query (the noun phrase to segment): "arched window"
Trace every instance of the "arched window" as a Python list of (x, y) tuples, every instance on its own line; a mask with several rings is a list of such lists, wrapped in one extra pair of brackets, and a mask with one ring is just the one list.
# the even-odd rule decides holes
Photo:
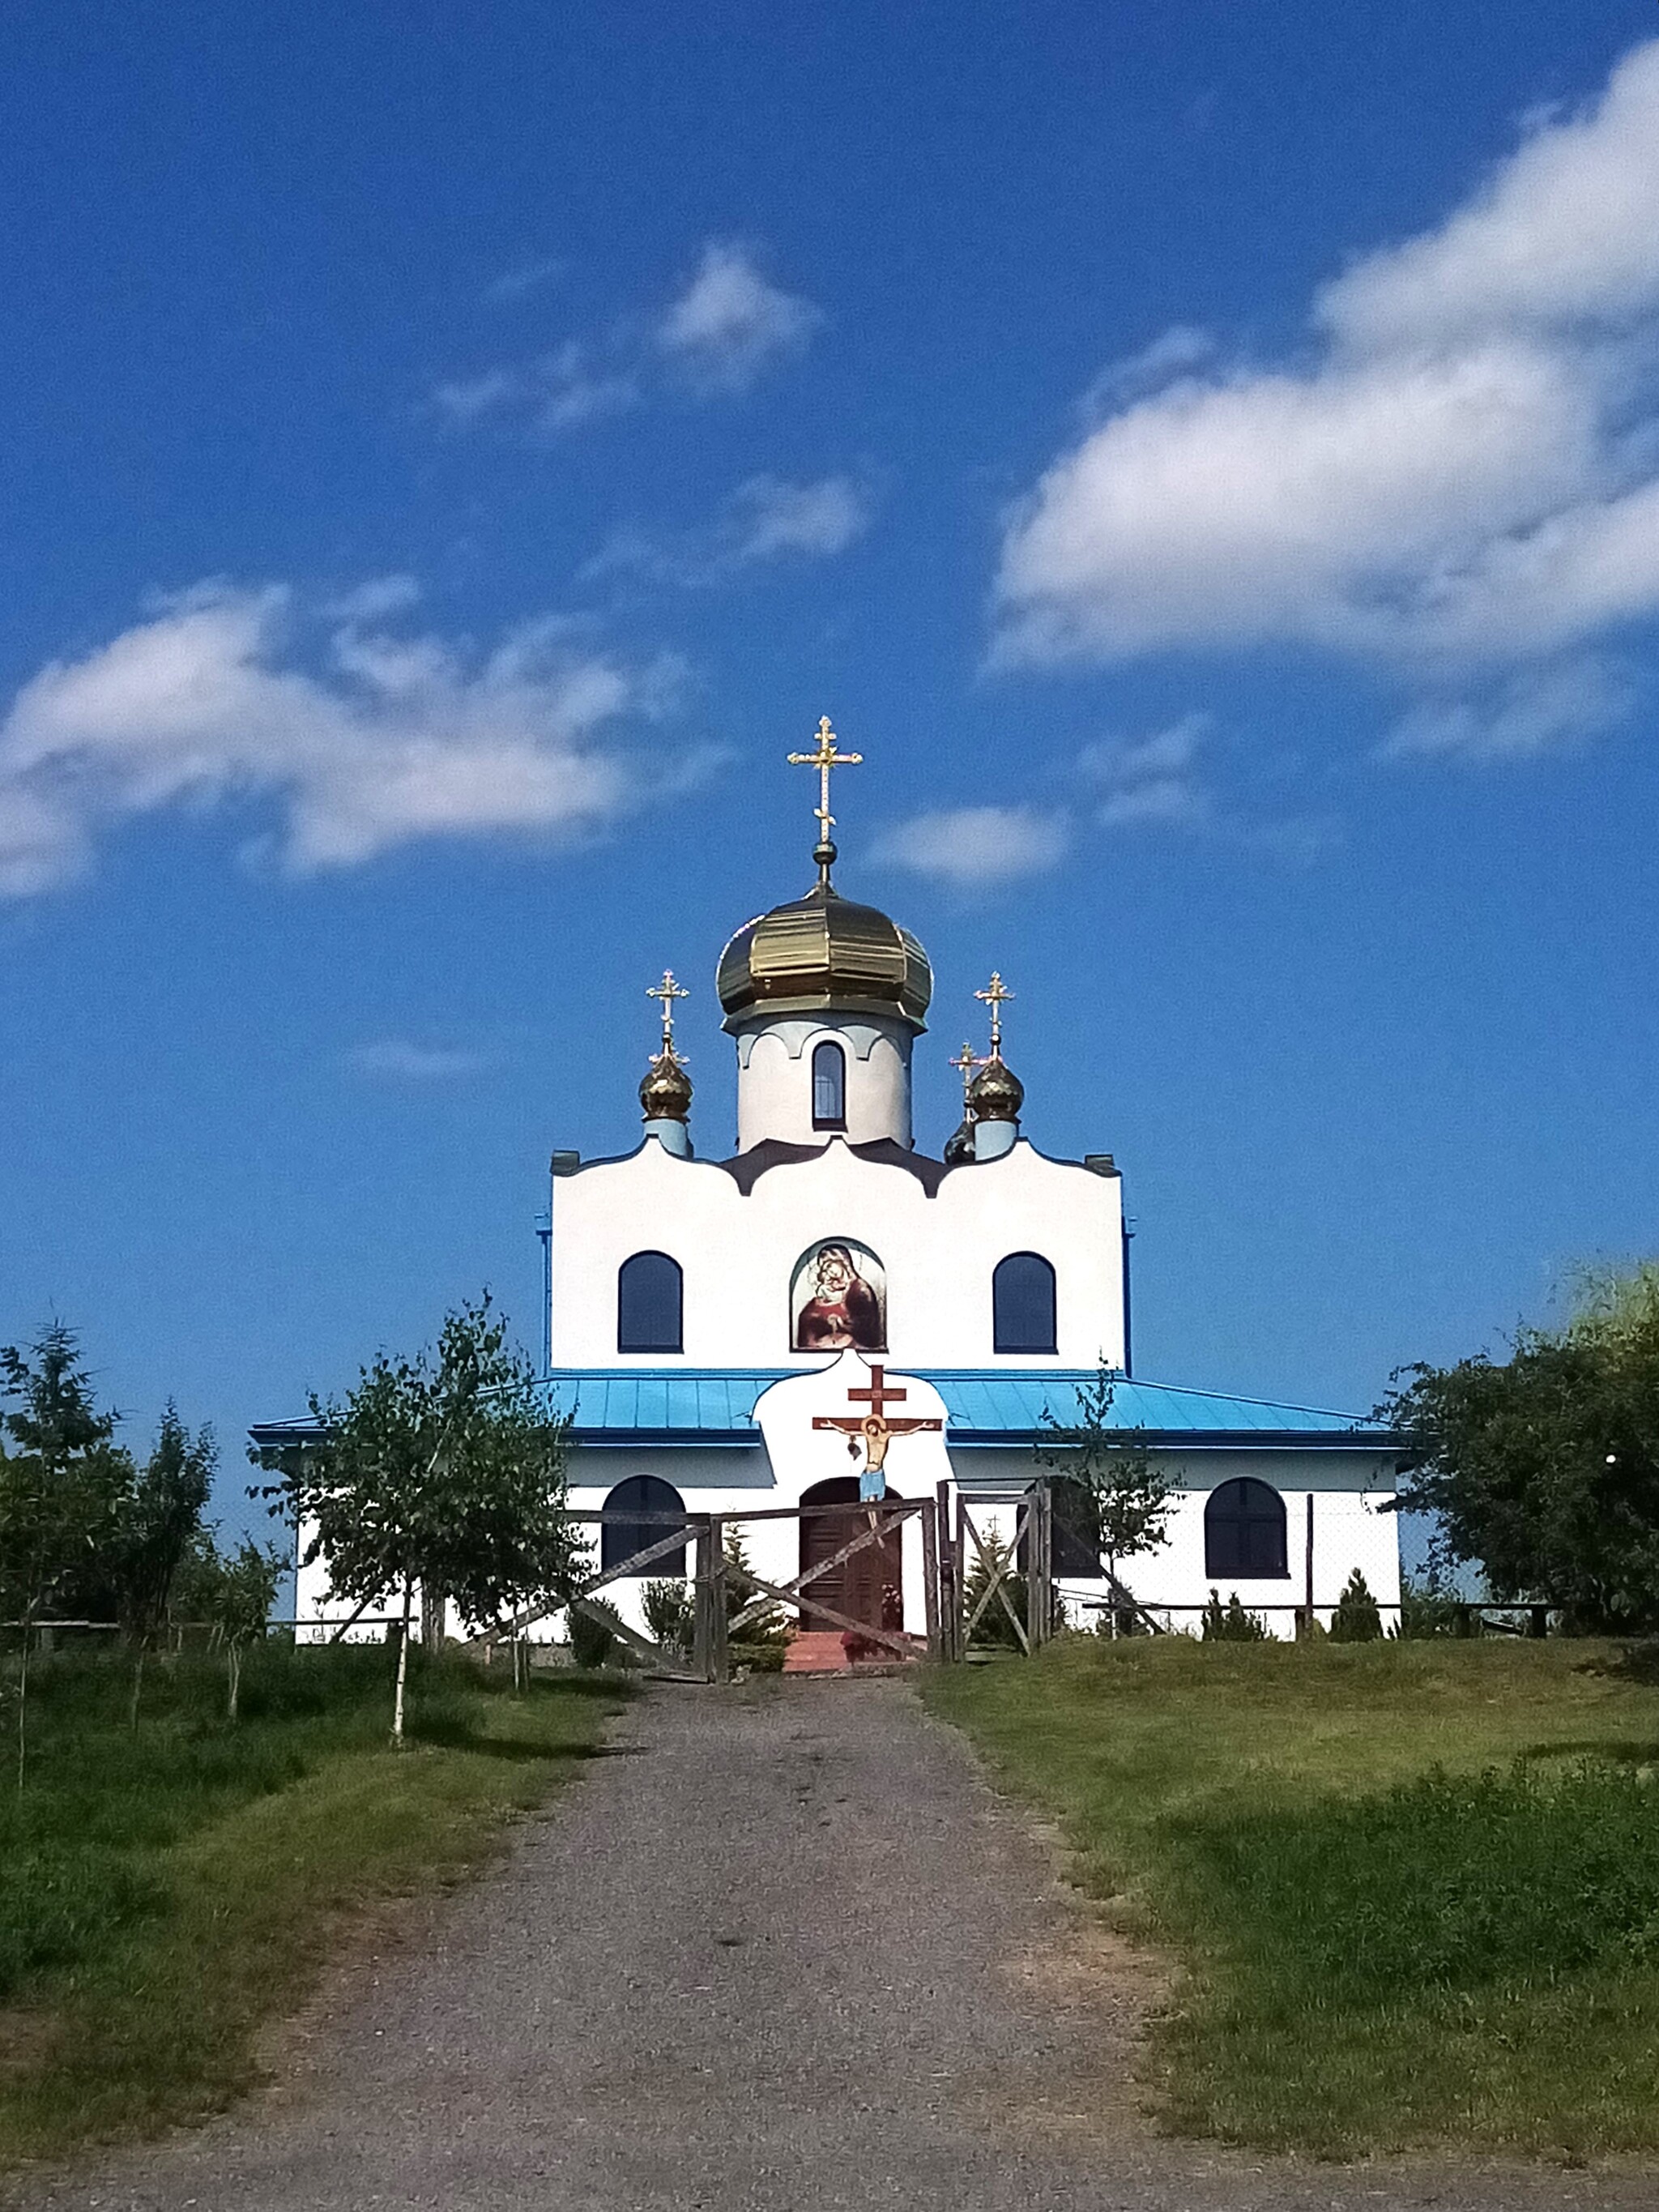
[(811, 1056), (812, 1125), (815, 1129), (845, 1129), (846, 1065), (844, 1051), (839, 1043), (825, 1039), (816, 1045)]
[(1212, 1581), (1286, 1578), (1288, 1574), (1285, 1511), (1282, 1497), (1270, 1486), (1255, 1479), (1240, 1478), (1222, 1484), (1211, 1493), (1205, 1511), (1206, 1577)]
[[(673, 1486), (653, 1475), (628, 1477), (611, 1490), (602, 1509), (600, 1571), (611, 1571), (673, 1533), (671, 1525), (660, 1516), (684, 1513), (684, 1498)], [(641, 1576), (653, 1577), (684, 1575), (687, 1571), (685, 1546), (664, 1553), (638, 1570)]]
[(683, 1279), (680, 1267), (669, 1255), (647, 1250), (630, 1256), (619, 1269), (617, 1302), (617, 1348), (620, 1352), (679, 1352), (682, 1349), (683, 1320)]
[(1056, 1350), (1056, 1278), (1051, 1263), (1036, 1253), (1022, 1252), (1006, 1256), (995, 1268), (993, 1279), (994, 1348), (996, 1353), (1054, 1353)]

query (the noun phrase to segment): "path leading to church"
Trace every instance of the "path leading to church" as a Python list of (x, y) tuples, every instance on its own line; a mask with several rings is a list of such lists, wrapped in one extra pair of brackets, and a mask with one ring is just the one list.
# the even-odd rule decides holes
[(902, 1680), (763, 1682), (730, 1692), (658, 1689), (625, 1716), (611, 1748), (494, 1874), (422, 1917), (412, 1936), (360, 1963), (351, 1992), (313, 2019), (281, 2089), (207, 2129), (25, 2197), (57, 2212), (1219, 2212), (1222, 2207), (1504, 2209), (1651, 2205), (1652, 2182), (1563, 2173), (1283, 2167), (1158, 2141), (1139, 2119), (1125, 2061), (1146, 1976), (1056, 1884), (1042, 1846), (982, 1784), (962, 1742), (926, 1716)]

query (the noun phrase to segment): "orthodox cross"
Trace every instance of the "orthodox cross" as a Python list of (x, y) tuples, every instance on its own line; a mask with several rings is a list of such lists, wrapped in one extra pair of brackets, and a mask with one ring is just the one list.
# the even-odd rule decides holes
[(647, 988), (645, 994), (661, 1002), (662, 1045), (665, 1051), (672, 1050), (675, 1001), (690, 998), (690, 990), (678, 985), (671, 969), (665, 969), (661, 983)]
[(862, 763), (862, 756), (855, 752), (841, 753), (837, 749), (837, 739), (827, 715), (821, 717), (814, 752), (793, 753), (787, 757), (789, 764), (811, 766), (820, 774), (820, 801), (814, 811), (820, 826), (819, 842), (813, 855), (820, 868), (820, 881), (826, 888), (830, 883), (830, 868), (837, 854), (830, 834), (836, 820), (830, 810), (830, 774), (835, 767)]
[(896, 1435), (939, 1431), (944, 1424), (938, 1419), (887, 1418), (887, 1407), (907, 1401), (907, 1389), (885, 1383), (884, 1366), (870, 1365), (871, 1387), (848, 1389), (848, 1406), (867, 1405), (870, 1410), (863, 1414), (814, 1417), (813, 1426), (816, 1431), (836, 1431), (863, 1442), (866, 1459), (860, 1477), (860, 1498), (866, 1500), (878, 1499), (884, 1492), (884, 1462), (891, 1439)]
[(975, 995), (977, 1000), (988, 1003), (991, 1018), (991, 1052), (994, 1058), (1000, 1058), (1001, 1032), (1001, 1008), (1004, 1004), (1013, 1000), (1016, 994), (1006, 988), (999, 973), (994, 971), (988, 988), (976, 991)]
[(965, 1103), (974, 1074), (984, 1063), (975, 1054), (969, 1043), (965, 1040), (959, 1054), (948, 1063), (959, 1071), (962, 1076)]

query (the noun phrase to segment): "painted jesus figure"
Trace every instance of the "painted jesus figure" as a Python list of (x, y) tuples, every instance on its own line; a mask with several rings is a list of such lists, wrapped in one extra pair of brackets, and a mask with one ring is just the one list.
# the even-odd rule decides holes
[(816, 1255), (813, 1296), (803, 1305), (796, 1324), (794, 1349), (805, 1351), (857, 1349), (864, 1352), (884, 1349), (884, 1327), (880, 1298), (859, 1273), (849, 1247), (829, 1243)]

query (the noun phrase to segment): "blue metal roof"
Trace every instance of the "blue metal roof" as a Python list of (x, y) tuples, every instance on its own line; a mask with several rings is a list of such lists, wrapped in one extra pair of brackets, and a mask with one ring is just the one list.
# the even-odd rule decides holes
[(542, 1386), (557, 1411), (572, 1416), (576, 1437), (643, 1436), (684, 1441), (759, 1442), (759, 1431), (752, 1419), (752, 1407), (762, 1392), (792, 1370), (745, 1370), (640, 1368), (626, 1370), (556, 1370), (544, 1379)]
[[(718, 1370), (660, 1369), (555, 1370), (543, 1383), (558, 1410), (573, 1414), (577, 1439), (638, 1437), (733, 1443), (758, 1439), (751, 1410), (758, 1396), (775, 1382), (811, 1369)], [(1115, 1384), (1113, 1425), (1171, 1441), (1258, 1438), (1310, 1443), (1355, 1437), (1382, 1443), (1385, 1436), (1359, 1415), (1121, 1377)], [(1077, 1386), (1095, 1380), (1094, 1370), (986, 1369), (944, 1370), (913, 1367), (902, 1370), (936, 1387), (945, 1402), (953, 1441), (993, 1443), (1030, 1439), (1042, 1433), (1045, 1407), (1064, 1423), (1075, 1413)]]
[[(801, 1367), (737, 1370), (666, 1367), (553, 1370), (539, 1384), (552, 1408), (571, 1416), (576, 1442), (758, 1444), (761, 1437), (751, 1410), (764, 1389), (788, 1376), (818, 1371)], [(1386, 1446), (1390, 1438), (1361, 1415), (1119, 1377), (1112, 1406), (1113, 1425), (1170, 1445), (1267, 1443), (1296, 1446)], [(946, 1407), (950, 1441), (963, 1445), (1024, 1443), (1042, 1437), (1045, 1407), (1064, 1424), (1075, 1415), (1077, 1386), (1095, 1380), (1095, 1370), (986, 1369), (941, 1370), (915, 1367), (893, 1370), (915, 1376), (937, 1388)], [(313, 1420), (261, 1425), (252, 1432), (259, 1443), (300, 1442), (319, 1431)]]

